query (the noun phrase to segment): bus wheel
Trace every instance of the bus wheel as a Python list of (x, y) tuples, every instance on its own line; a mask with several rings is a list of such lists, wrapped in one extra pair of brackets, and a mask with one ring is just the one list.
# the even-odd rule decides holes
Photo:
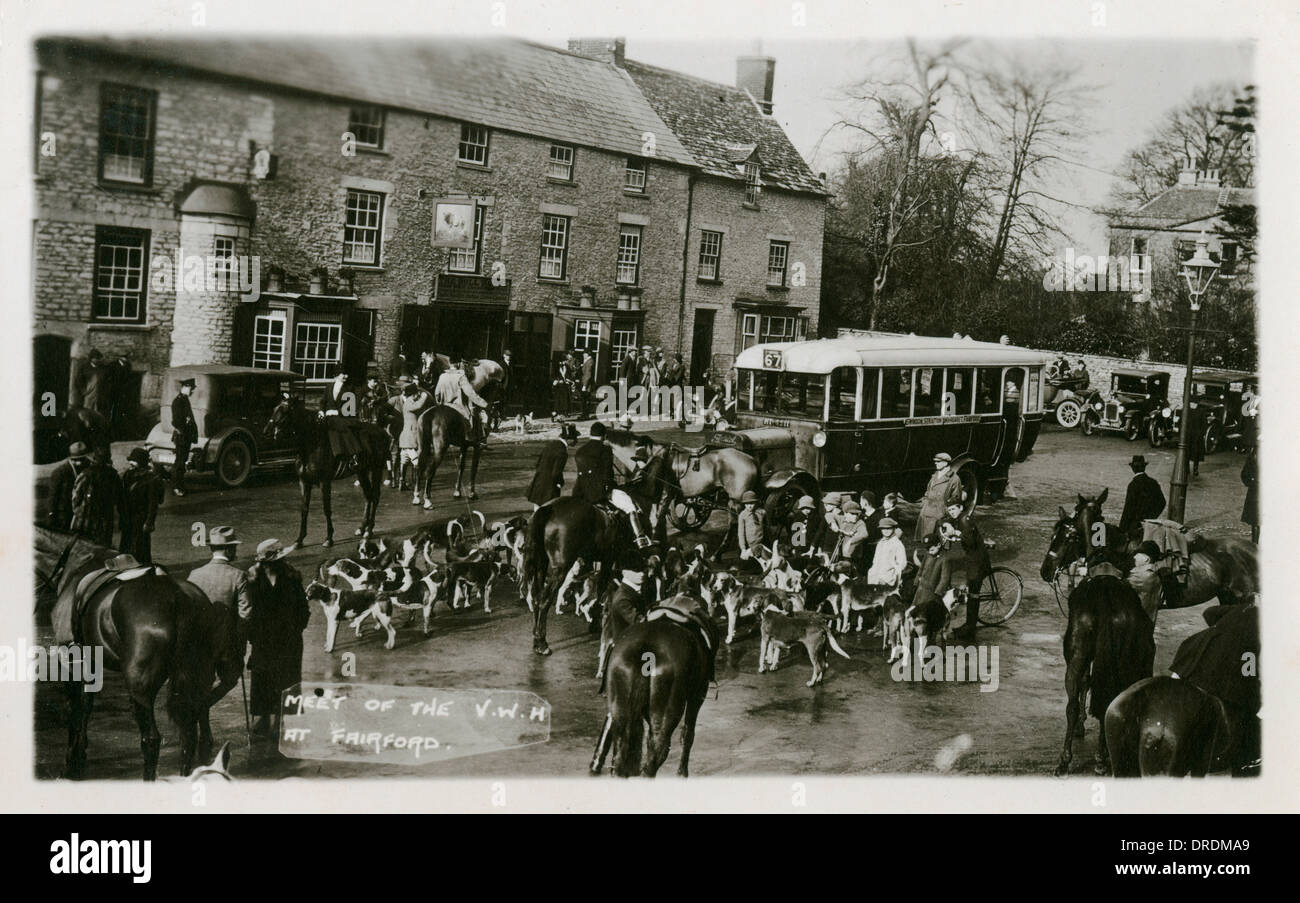
[(968, 465), (960, 469), (957, 474), (962, 486), (963, 498), (963, 511), (968, 514), (972, 512), (979, 502), (980, 484), (974, 468)]

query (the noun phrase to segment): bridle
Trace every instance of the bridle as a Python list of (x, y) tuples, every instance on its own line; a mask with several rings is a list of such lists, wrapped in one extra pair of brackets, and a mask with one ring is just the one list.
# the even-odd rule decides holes
[[(1064, 611), (1065, 607), (1062, 603), (1062, 595), (1067, 599), (1076, 587), (1076, 578), (1079, 572), (1078, 565), (1084, 558), (1083, 554), (1065, 561), (1057, 547), (1066, 548), (1079, 541), (1080, 533), (1072, 519), (1058, 520), (1046, 555), (1056, 563), (1051, 580), (1047, 581), (1052, 589), (1059, 608)], [(1061, 579), (1063, 573), (1067, 578), (1066, 586), (1062, 590)], [(1061, 532), (1066, 531), (1063, 538)]]

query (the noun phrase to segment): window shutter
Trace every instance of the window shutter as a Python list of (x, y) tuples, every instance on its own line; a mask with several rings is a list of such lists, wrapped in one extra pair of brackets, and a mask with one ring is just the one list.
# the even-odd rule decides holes
[(259, 305), (248, 303), (240, 303), (235, 308), (232, 327), (231, 350), (231, 364), (237, 366), (252, 366), (252, 360), (255, 317), (259, 310)]

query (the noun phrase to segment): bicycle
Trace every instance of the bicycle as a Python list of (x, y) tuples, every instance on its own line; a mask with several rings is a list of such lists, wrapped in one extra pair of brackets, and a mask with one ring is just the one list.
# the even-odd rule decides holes
[[(1019, 607), (1023, 598), (1023, 579), (1014, 569), (1004, 566), (995, 566), (982, 578), (973, 597), (980, 602), (979, 622), (986, 626), (998, 626), (1009, 620)], [(986, 541), (991, 549), (995, 543)]]

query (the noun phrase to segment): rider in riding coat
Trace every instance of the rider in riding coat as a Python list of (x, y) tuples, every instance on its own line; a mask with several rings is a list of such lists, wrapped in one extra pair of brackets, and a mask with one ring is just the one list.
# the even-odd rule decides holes
[(642, 534), (635, 503), (627, 493), (614, 485), (615, 457), (611, 448), (605, 441), (606, 428), (600, 421), (591, 424), (590, 439), (576, 450), (574, 457), (578, 473), (573, 495), (594, 504), (606, 501), (627, 515), (631, 524), (637, 547), (644, 548), (650, 544), (650, 539)]
[(467, 374), (475, 366), (473, 361), (466, 358), (443, 373), (438, 379), (434, 392), (434, 402), (454, 409), (465, 418), (468, 429), (468, 438), (472, 441), (481, 441), (484, 435), (483, 426), (483, 419), (488, 403), (474, 391)]
[(357, 414), (355, 395), (347, 388), (348, 374), (345, 368), (339, 366), (335, 373), (333, 382), (327, 388), (322, 399), (319, 416), (326, 421), (333, 454), (350, 458), (359, 454), (362, 450), (359, 442), (350, 426)]

